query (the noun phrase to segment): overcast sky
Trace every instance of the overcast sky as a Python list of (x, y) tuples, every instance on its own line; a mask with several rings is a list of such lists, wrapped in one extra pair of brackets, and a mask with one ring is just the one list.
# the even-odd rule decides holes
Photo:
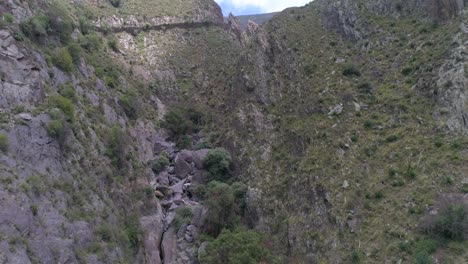
[(222, 7), (224, 15), (228, 15), (231, 11), (235, 15), (240, 15), (255, 14), (273, 12), (280, 11), (288, 7), (297, 6), (302, 6), (310, 2), (312, 0), (214, 0)]

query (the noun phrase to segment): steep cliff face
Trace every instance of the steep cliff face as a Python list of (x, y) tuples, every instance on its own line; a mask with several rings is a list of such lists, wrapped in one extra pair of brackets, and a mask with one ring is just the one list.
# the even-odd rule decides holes
[[(240, 217), (240, 223), (266, 235), (261, 247), (269, 249), (280, 263), (398, 263), (415, 261), (421, 256), (461, 264), (467, 253), (460, 241), (446, 248), (441, 244), (437, 252), (420, 251), (428, 239), (418, 226), (426, 214), (437, 215), (440, 205), (438, 197), (451, 197), (451, 201), (466, 204), (467, 171), (468, 97), (465, 44), (467, 35), (465, 0), (366, 1), (317, 0), (304, 7), (287, 9), (262, 26), (250, 22), (244, 31), (234, 16), (224, 22), (219, 6), (211, 0), (169, 1), (7, 1), (0, 4), (2, 17), (0, 33), (0, 152), (0, 261), (7, 263), (197, 263), (214, 242), (201, 234), (213, 235), (209, 201), (203, 200), (208, 176), (204, 161), (211, 147), (223, 147), (231, 153), (234, 164), (230, 170), (234, 180), (248, 184), (248, 191), (242, 193), (242, 214), (228, 214), (228, 218)], [(172, 130), (164, 120), (167, 115), (175, 119)], [(179, 115), (188, 117), (190, 126), (181, 121)]]

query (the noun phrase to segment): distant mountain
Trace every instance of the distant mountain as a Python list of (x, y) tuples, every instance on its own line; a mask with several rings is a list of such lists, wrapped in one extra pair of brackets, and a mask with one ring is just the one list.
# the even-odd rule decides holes
[[(271, 19), (277, 14), (280, 12), (273, 12), (275, 13), (257, 14), (253, 15), (249, 15), (237, 16), (238, 20), (239, 19), (242, 29), (245, 30), (247, 27), (249, 19), (260, 25), (266, 22)], [(226, 17), (225, 20), (227, 19)]]

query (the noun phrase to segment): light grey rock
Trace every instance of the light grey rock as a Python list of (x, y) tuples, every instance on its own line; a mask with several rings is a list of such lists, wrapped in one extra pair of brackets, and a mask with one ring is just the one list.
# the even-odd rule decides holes
[(188, 158), (184, 155), (178, 155), (175, 160), (175, 176), (180, 179), (185, 179), (190, 173), (193, 169), (191, 164), (184, 159), (184, 158)]
[(18, 114), (18, 117), (23, 120), (28, 121), (32, 120), (33, 118), (33, 116), (31, 114), (27, 113), (22, 113)]
[(143, 231), (144, 236), (143, 240), (144, 248), (145, 263), (156, 264), (161, 264), (162, 262), (160, 256), (160, 247), (163, 237), (163, 223), (162, 214), (162, 209), (159, 205), (156, 214), (148, 216), (141, 217), (140, 222), (141, 227)]
[(170, 227), (164, 234), (161, 246), (162, 251), (162, 255), (164, 263), (175, 263), (177, 255), (177, 237), (175, 232), (174, 227)]

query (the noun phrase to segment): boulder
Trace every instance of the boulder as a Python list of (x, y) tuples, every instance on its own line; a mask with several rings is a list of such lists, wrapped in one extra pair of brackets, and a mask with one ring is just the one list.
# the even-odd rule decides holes
[(183, 193), (184, 183), (185, 185), (185, 180), (182, 180), (180, 181), (176, 184), (170, 187), (173, 193), (176, 194), (181, 194)]
[(164, 233), (162, 243), (161, 245), (162, 253), (161, 255), (163, 259), (163, 263), (175, 263), (177, 252), (177, 240), (176, 233), (174, 227), (171, 227)]
[(175, 171), (175, 176), (179, 179), (185, 179), (192, 171), (192, 165), (184, 159), (184, 156), (180, 155), (176, 157), (175, 162), (175, 167), (174, 165)]
[(140, 219), (140, 224), (143, 231), (144, 236), (143, 240), (144, 248), (145, 263), (152, 264), (161, 264), (160, 252), (160, 248), (161, 240), (163, 233), (162, 215), (162, 211), (159, 209), (157, 214), (148, 216), (145, 216)]
[(209, 150), (207, 149), (202, 149), (200, 150), (194, 151), (192, 156), (195, 167), (199, 170), (203, 169), (203, 161), (206, 157), (208, 154)]

